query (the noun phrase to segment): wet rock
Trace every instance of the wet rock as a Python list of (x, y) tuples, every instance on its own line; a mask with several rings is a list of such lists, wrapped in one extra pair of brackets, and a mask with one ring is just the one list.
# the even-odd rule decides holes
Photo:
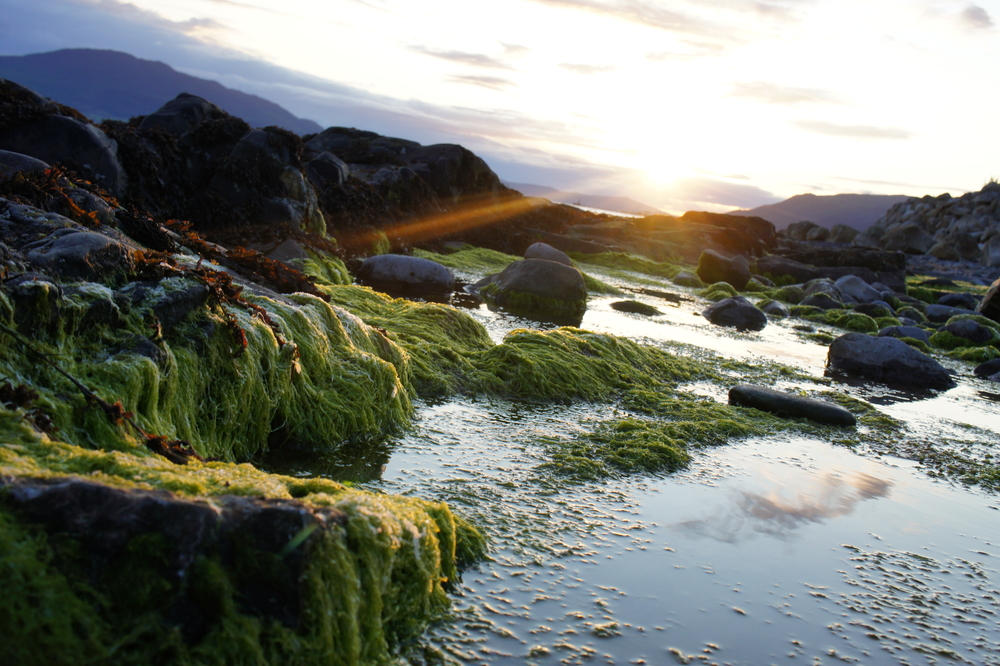
[(139, 128), (143, 130), (158, 129), (177, 136), (187, 133), (197, 128), (205, 121), (217, 118), (226, 114), (221, 108), (203, 98), (187, 93), (181, 93), (175, 98), (144, 118), (139, 124)]
[(183, 321), (193, 312), (202, 308), (208, 298), (208, 289), (206, 285), (186, 278), (168, 278), (159, 282), (131, 282), (118, 291), (118, 295), (130, 304), (152, 309), (158, 321), (165, 330), (169, 330)]
[(4, 150), (0, 150), (0, 183), (9, 181), (15, 175), (22, 172), (31, 173), (39, 173), (50, 167), (43, 161), (20, 153)]
[(582, 316), (586, 309), (587, 290), (582, 275), (577, 269), (560, 263), (538, 259), (525, 259), (511, 263), (499, 274), (488, 276), (474, 286), (487, 302), (517, 314), (521, 314), (530, 318), (544, 318), (548, 320), (575, 319)]
[(843, 309), (846, 305), (830, 294), (825, 292), (817, 292), (805, 297), (799, 303), (798, 305), (816, 307), (824, 310), (839, 309)]
[(455, 279), (450, 270), (439, 263), (423, 258), (392, 254), (385, 254), (366, 258), (356, 275), (360, 283), (377, 288), (416, 293), (427, 292), (445, 294), (454, 291)]
[(975, 310), (980, 303), (980, 299), (971, 293), (963, 292), (965, 293), (948, 293), (941, 296), (938, 300), (938, 304), (970, 310)]
[(747, 259), (740, 255), (733, 257), (728, 257), (713, 250), (704, 250), (700, 256), (697, 269), (697, 275), (705, 284), (713, 284), (719, 282), (727, 282), (739, 291), (745, 288), (751, 277), (749, 266)]
[(698, 288), (703, 288), (705, 284), (694, 272), (683, 270), (676, 275), (671, 280), (672, 283), (680, 286)]
[(849, 275), (838, 278), (834, 283), (843, 296), (852, 298), (858, 303), (869, 303), (877, 300), (881, 300), (882, 294), (875, 290), (865, 281), (853, 275)]
[(976, 315), (976, 311), (967, 309), (935, 304), (925, 306), (924, 314), (931, 323), (939, 324), (947, 322), (950, 318), (959, 315)]
[(33, 334), (39, 330), (51, 330), (57, 326), (62, 296), (62, 287), (48, 276), (33, 271), (12, 278), (2, 285), (2, 289), (14, 307), (13, 316), (19, 330), (27, 334)]
[(886, 327), (880, 330), (876, 336), (881, 337), (910, 338), (918, 340), (926, 344), (930, 344), (930, 334), (925, 330), (915, 326), (902, 325)]
[(633, 300), (627, 300), (614, 302), (610, 304), (611, 308), (618, 311), (649, 316), (654, 316), (664, 314), (657, 308), (648, 304)]
[(834, 340), (828, 349), (827, 370), (858, 376), (889, 385), (939, 389), (950, 388), (955, 385), (949, 372), (935, 360), (894, 337), (875, 337), (861, 333), (849, 333)]
[(976, 309), (978, 313), (1000, 323), (1000, 277), (992, 283), (992, 284), (983, 297), (979, 305)]
[(304, 171), (306, 176), (313, 185), (318, 188), (333, 185), (343, 185), (350, 175), (350, 169), (344, 161), (329, 152), (322, 152), (304, 165)]
[(759, 331), (767, 326), (767, 317), (764, 313), (742, 296), (736, 296), (721, 300), (702, 311), (702, 316), (712, 323), (719, 326), (734, 328), (740, 331)]
[(552, 261), (569, 266), (573, 265), (572, 261), (568, 255), (561, 251), (554, 248), (546, 243), (538, 242), (528, 247), (524, 254), (524, 259), (538, 259)]
[(789, 308), (779, 301), (771, 300), (760, 308), (765, 314), (777, 317), (784, 318), (788, 317), (791, 315)]
[(918, 309), (918, 308), (912, 305), (907, 305), (898, 309), (896, 312), (896, 317), (903, 317), (911, 319), (920, 323), (926, 323), (927, 319), (923, 312), (923, 308)]
[(32, 266), (68, 280), (79, 279), (94, 281), (113, 275), (129, 273), (133, 264), (132, 250), (116, 240), (102, 234), (80, 229), (65, 229), (54, 232), (45, 238), (22, 248), (25, 257)]
[(958, 319), (960, 320), (950, 321), (938, 331), (948, 333), (956, 337), (967, 341), (973, 345), (977, 346), (993, 342), (999, 336), (990, 328), (970, 319)]
[(822, 400), (800, 396), (768, 388), (750, 385), (736, 385), (729, 390), (729, 404), (754, 408), (788, 418), (806, 418), (819, 423), (842, 426), (856, 426), (856, 418), (850, 411), (838, 405)]
[(975, 376), (982, 378), (991, 378), (996, 375), (1000, 374), (1000, 359), (992, 359), (978, 365), (974, 370)]
[(893, 315), (892, 308), (887, 303), (880, 301), (874, 301), (870, 303), (860, 303), (852, 307), (852, 310), (857, 313), (864, 314), (875, 319), (882, 317), (889, 317)]

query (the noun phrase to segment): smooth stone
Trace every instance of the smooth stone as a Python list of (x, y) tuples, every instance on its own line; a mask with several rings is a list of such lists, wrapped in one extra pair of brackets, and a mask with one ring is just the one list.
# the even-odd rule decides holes
[(713, 324), (721, 326), (735, 328), (740, 331), (759, 331), (767, 326), (767, 317), (764, 313), (742, 296), (736, 296), (729, 298), (723, 299), (702, 311), (702, 315)]
[(768, 315), (784, 318), (788, 317), (791, 315), (789, 308), (779, 301), (772, 300), (766, 304), (761, 308), (764, 313)]
[(798, 305), (817, 307), (824, 310), (839, 309), (844, 308), (844, 303), (837, 300), (830, 294), (823, 292), (818, 292), (806, 297)]
[(447, 293), (454, 290), (454, 277), (449, 269), (438, 263), (424, 258), (392, 254), (385, 254), (366, 258), (356, 275), (360, 283), (408, 289), (422, 289), (430, 292)]
[(923, 342), (929, 344), (930, 338), (929, 333), (925, 330), (916, 326), (901, 325), (899, 326), (892, 326), (881, 329), (877, 334), (878, 337), (910, 338), (922, 341)]
[(971, 293), (950, 293), (942, 295), (938, 300), (938, 304), (952, 307), (956, 307), (971, 310), (976, 310), (981, 300)]
[(876, 337), (861, 333), (849, 333), (834, 340), (829, 347), (827, 369), (859, 376), (889, 385), (907, 386), (917, 388), (950, 388), (956, 385), (950, 373), (935, 360), (894, 337)]
[(990, 378), (994, 375), (1000, 373), (1000, 358), (996, 359), (992, 359), (978, 365), (974, 370), (975, 376), (982, 378)]
[(611, 308), (618, 311), (649, 316), (654, 316), (664, 314), (657, 308), (648, 304), (633, 300), (627, 300), (614, 302), (610, 304)]
[(807, 418), (816, 422), (830, 425), (849, 426), (856, 426), (856, 418), (850, 411), (838, 405), (822, 400), (800, 396), (768, 388), (750, 385), (736, 385), (729, 390), (729, 404), (754, 408), (788, 418)]
[(737, 291), (743, 290), (751, 278), (751, 273), (747, 259), (741, 255), (729, 257), (708, 248), (701, 253), (696, 271), (699, 278), (706, 284), (713, 284), (719, 282), (726, 282), (733, 286)]
[(566, 253), (542, 242), (537, 242), (526, 248), (523, 259), (538, 259), (552, 261), (569, 266), (573, 266), (573, 262)]
[(973, 310), (942, 305), (933, 304), (926, 306), (924, 313), (926, 317), (931, 323), (940, 324), (947, 322), (952, 317), (958, 315), (973, 315), (980, 314)]
[(965, 339), (977, 345), (984, 344), (992, 341), (997, 337), (992, 329), (973, 320), (967, 319), (961, 319), (956, 321), (950, 322), (940, 329), (957, 337)]
[(850, 297), (854, 299), (859, 303), (869, 303), (877, 300), (881, 300), (882, 294), (873, 288), (866, 282), (860, 278), (853, 275), (849, 275), (838, 278), (834, 283), (844, 297)]

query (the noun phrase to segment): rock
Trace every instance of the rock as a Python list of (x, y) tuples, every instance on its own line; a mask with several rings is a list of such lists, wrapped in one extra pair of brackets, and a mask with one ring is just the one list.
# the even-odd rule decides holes
[[(805, 241), (810, 233), (818, 229), (824, 229), (813, 222), (804, 220), (790, 224), (785, 230), (785, 235), (789, 238), (799, 241)], [(814, 240), (824, 240), (821, 237)]]
[(893, 312), (891, 308), (888, 304), (881, 301), (876, 301), (869, 303), (860, 303), (854, 306), (852, 310), (857, 313), (864, 314), (875, 319), (882, 317), (888, 317), (893, 316)]
[(779, 301), (771, 300), (760, 308), (765, 314), (781, 318), (785, 318), (791, 315), (789, 308)]
[(738, 255), (731, 258), (723, 255), (713, 250), (704, 250), (700, 256), (697, 271), (698, 276), (705, 284), (713, 284), (717, 282), (727, 282), (739, 291), (745, 288), (751, 277), (748, 261), (745, 257)]
[(874, 289), (865, 281), (853, 275), (847, 275), (836, 280), (834, 284), (839, 290), (843, 296), (849, 296), (859, 303), (870, 303), (874, 301), (881, 300), (882, 294)]
[(972, 294), (967, 292), (961, 293), (947, 293), (938, 298), (938, 304), (948, 306), (962, 308), (970, 310), (975, 310), (978, 306), (980, 302), (979, 298)]
[(1000, 373), (1000, 359), (992, 359), (978, 365), (974, 370), (975, 376), (982, 378), (990, 378)]
[(804, 239), (805, 241), (826, 242), (829, 236), (829, 230), (821, 226), (817, 226), (808, 231)]
[(983, 246), (980, 261), (984, 266), (995, 267), (1000, 265), (1000, 235), (995, 235), (986, 242)]
[(449, 293), (454, 290), (455, 280), (450, 270), (439, 263), (423, 258), (392, 254), (382, 254), (365, 259), (356, 276), (359, 283), (378, 288), (410, 292)]
[(847, 225), (841, 224), (836, 224), (830, 229), (830, 233), (826, 240), (831, 243), (836, 243), (847, 244), (852, 242), (858, 235), (859, 231)]
[(10, 180), (18, 173), (24, 172), (31, 173), (38, 173), (42, 172), (50, 166), (42, 161), (33, 157), (16, 152), (4, 150), (0, 150), (0, 183), (6, 182)]
[(31, 265), (67, 280), (78, 279), (94, 281), (113, 275), (129, 273), (133, 264), (133, 250), (120, 242), (102, 234), (82, 229), (67, 228), (56, 231), (39, 241), (27, 245), (22, 248), (25, 257)]
[(930, 334), (925, 330), (915, 326), (900, 325), (887, 327), (880, 330), (876, 336), (880, 337), (909, 338), (918, 340), (926, 344), (930, 344)]
[(633, 300), (626, 300), (614, 302), (610, 304), (611, 308), (618, 311), (649, 316), (654, 316), (664, 314), (660, 310), (653, 306), (648, 304)]
[(768, 288), (773, 288), (777, 286), (774, 281), (762, 275), (754, 274), (752, 276), (752, 281), (754, 281), (758, 284)]
[(488, 276), (474, 286), (487, 302), (516, 314), (535, 319), (579, 321), (586, 309), (587, 291), (582, 274), (577, 269), (560, 263), (538, 259), (524, 259), (512, 263), (499, 274)]
[(849, 333), (834, 340), (828, 349), (827, 370), (855, 375), (890, 385), (939, 389), (952, 388), (955, 384), (948, 371), (935, 360), (894, 337), (875, 337), (861, 333)]
[(332, 185), (343, 185), (348, 179), (350, 175), (350, 170), (347, 164), (341, 159), (329, 152), (323, 152), (304, 165), (303, 169), (306, 176), (315, 187), (320, 188)]
[(674, 284), (680, 286), (697, 288), (701, 288), (705, 287), (705, 283), (694, 273), (686, 270), (682, 270), (670, 280)]
[(134, 305), (152, 309), (160, 325), (166, 330), (170, 330), (186, 319), (193, 312), (202, 308), (209, 296), (208, 288), (203, 283), (180, 277), (166, 278), (159, 283), (151, 282), (131, 282), (122, 287), (117, 293), (126, 302)]
[(741, 295), (721, 300), (702, 311), (702, 316), (715, 325), (734, 328), (740, 331), (759, 331), (767, 326), (767, 316)]
[(911, 304), (900, 308), (895, 313), (897, 317), (905, 317), (921, 323), (927, 323), (927, 318), (923, 313), (923, 309), (919, 309)]
[(1000, 323), (1000, 291), (1000, 277), (992, 283), (992, 284), (983, 297), (979, 305), (976, 309), (978, 313)]
[(824, 310), (839, 309), (843, 309), (845, 304), (830, 294), (823, 292), (817, 292), (809, 296), (804, 297), (798, 305), (816, 307)]
[(524, 254), (524, 259), (538, 259), (552, 261), (563, 264), (567, 266), (573, 266), (572, 260), (564, 252), (560, 251), (545, 243), (537, 242), (528, 247)]
[(779, 279), (784, 276), (790, 276), (797, 282), (807, 282), (821, 277), (820, 272), (814, 267), (784, 256), (776, 255), (770, 255), (756, 259), (756, 271), (763, 274), (768, 274), (774, 278)]
[(146, 130), (159, 129), (175, 136), (179, 136), (197, 128), (205, 121), (225, 115), (224, 111), (214, 104), (200, 97), (187, 93), (181, 93), (177, 97), (163, 105), (159, 109), (143, 118), (139, 125), (139, 129)]
[(565, 252), (578, 252), (584, 254), (597, 254), (616, 251), (616, 248), (610, 245), (585, 240), (566, 235), (549, 232), (540, 229), (528, 228), (525, 230), (530, 233), (532, 237), (548, 244), (555, 248)]
[(753, 408), (787, 418), (806, 418), (819, 423), (842, 426), (856, 426), (856, 418), (850, 411), (838, 405), (822, 400), (799, 396), (768, 388), (750, 385), (736, 385), (729, 390), (729, 404)]
[(970, 319), (961, 319), (954, 321), (950, 321), (940, 329), (938, 333), (945, 332), (967, 341), (973, 345), (977, 346), (992, 342), (999, 336), (990, 328)]
[(926, 254), (935, 244), (935, 239), (918, 224), (912, 223), (903, 225), (886, 233), (882, 240), (882, 245), (886, 250), (903, 252), (913, 254)]
[(974, 315), (978, 313), (972, 310), (942, 305), (933, 304), (925, 306), (924, 314), (928, 321), (937, 324), (943, 324), (956, 315)]
[(979, 260), (982, 255), (977, 238), (972, 234), (953, 231), (946, 234), (940, 239), (926, 252), (930, 255), (943, 260), (952, 261)]

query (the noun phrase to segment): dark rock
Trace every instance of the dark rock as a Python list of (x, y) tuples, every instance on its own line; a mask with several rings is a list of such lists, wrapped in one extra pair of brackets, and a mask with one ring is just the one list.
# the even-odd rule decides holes
[(898, 309), (895, 313), (897, 317), (905, 317), (921, 323), (926, 323), (927, 319), (923, 312), (923, 308), (918, 308), (912, 305), (907, 305)]
[(858, 303), (869, 303), (877, 300), (881, 300), (882, 294), (873, 288), (866, 282), (857, 276), (852, 275), (849, 275), (838, 278), (834, 283), (844, 297), (849, 297), (853, 299)]
[(670, 280), (672, 283), (680, 286), (698, 288), (703, 288), (705, 285), (703, 281), (693, 272), (685, 270), (682, 270)]
[(789, 308), (779, 301), (771, 300), (766, 303), (761, 309), (765, 314), (782, 318), (789, 317), (791, 315)]
[(979, 314), (975, 311), (966, 309), (942, 305), (932, 304), (926, 306), (924, 310), (924, 314), (931, 323), (939, 324), (947, 322), (951, 317), (959, 315), (972, 315)]
[(385, 254), (367, 258), (358, 271), (356, 277), (360, 283), (374, 287), (418, 293), (425, 292), (444, 294), (454, 291), (455, 279), (450, 270), (437, 262), (422, 258), (403, 255)]
[(186, 278), (169, 278), (158, 283), (150, 282), (131, 282), (117, 292), (128, 303), (146, 308), (151, 308), (160, 324), (167, 330), (171, 329), (187, 318), (190, 314), (204, 305), (208, 298), (208, 289), (206, 285)]
[(975, 310), (980, 303), (980, 299), (971, 293), (966, 292), (962, 293), (947, 293), (938, 298), (938, 304), (943, 305), (971, 310)]
[(736, 296), (719, 301), (702, 311), (702, 316), (715, 325), (734, 328), (740, 331), (759, 331), (767, 326), (767, 317), (764, 313), (742, 296)]
[(900, 251), (911, 254), (925, 254), (935, 246), (935, 239), (918, 224), (909, 223), (888, 231), (882, 238), (882, 248), (891, 251)]
[(880, 330), (876, 336), (880, 337), (911, 338), (929, 344), (930, 340), (930, 334), (925, 330), (915, 326), (900, 325), (887, 327)]
[(864, 314), (875, 319), (882, 317), (888, 317), (893, 315), (891, 307), (887, 304), (880, 301), (869, 303), (860, 303), (854, 306), (852, 310), (861, 314)]
[(836, 224), (830, 229), (830, 233), (826, 240), (831, 243), (838, 243), (845, 244), (850, 243), (856, 238), (859, 233), (858, 229), (842, 224)]
[(67, 280), (80, 279), (93, 281), (117, 274), (124, 274), (130, 271), (133, 264), (132, 250), (120, 242), (102, 234), (81, 229), (65, 229), (54, 232), (45, 238), (22, 248), (25, 258), (35, 267)]
[(918, 388), (952, 388), (955, 384), (948, 371), (935, 360), (894, 337), (875, 337), (861, 333), (849, 333), (834, 340), (828, 349), (827, 370), (855, 375), (885, 384)]
[(822, 400), (799, 396), (768, 388), (750, 385), (737, 385), (729, 390), (729, 404), (753, 408), (787, 418), (806, 418), (819, 423), (842, 426), (856, 426), (856, 419), (850, 411), (838, 405)]
[(992, 359), (978, 365), (974, 370), (975, 376), (982, 378), (988, 378), (1000, 373), (1000, 359)]
[(499, 274), (488, 276), (474, 286), (487, 303), (530, 318), (554, 321), (562, 319), (579, 321), (586, 309), (587, 290), (582, 275), (577, 269), (555, 262), (536, 259), (525, 259), (511, 263)]
[(347, 180), (350, 174), (348, 165), (330, 152), (323, 152), (304, 165), (304, 171), (306, 176), (315, 187), (319, 188), (331, 185), (343, 185)]
[(58, 324), (62, 295), (62, 287), (46, 275), (30, 272), (12, 278), (3, 284), (2, 288), (13, 305), (14, 321), (22, 332), (32, 335), (41, 330), (53, 330)]
[(653, 306), (634, 300), (627, 300), (614, 302), (610, 304), (611, 308), (618, 311), (649, 316), (654, 316), (664, 314), (660, 310)]
[(983, 297), (979, 305), (976, 309), (978, 313), (995, 321), (1000, 322), (1000, 292), (1000, 277), (992, 283), (992, 284)]
[[(803, 220), (790, 224), (784, 231), (785, 235), (789, 238), (800, 241), (811, 240), (807, 238), (811, 231), (823, 228), (811, 221)], [(821, 237), (813, 240), (824, 240)]]
[(0, 183), (6, 182), (13, 178), (17, 173), (39, 173), (50, 167), (49, 165), (40, 160), (21, 153), (4, 150), (0, 150)]
[(730, 258), (712, 250), (704, 250), (700, 256), (697, 269), (697, 275), (705, 284), (713, 284), (717, 282), (727, 282), (739, 291), (745, 288), (751, 277), (748, 261), (745, 257), (739, 255)]
[(524, 259), (538, 259), (552, 261), (569, 266), (573, 266), (572, 260), (563, 252), (554, 248), (546, 243), (538, 242), (528, 247), (524, 254)]
[(839, 309), (843, 309), (846, 305), (827, 292), (817, 292), (800, 300), (799, 305), (816, 307), (824, 310)]
[(981, 345), (991, 342), (999, 336), (990, 328), (970, 319), (961, 319), (956, 321), (951, 321), (939, 330), (949, 333), (957, 337), (967, 340), (975, 345)]
[(226, 114), (221, 108), (202, 98), (188, 93), (182, 93), (154, 112), (144, 117), (138, 127), (143, 130), (149, 130), (158, 129), (174, 135), (179, 136), (194, 130), (206, 121), (218, 118)]

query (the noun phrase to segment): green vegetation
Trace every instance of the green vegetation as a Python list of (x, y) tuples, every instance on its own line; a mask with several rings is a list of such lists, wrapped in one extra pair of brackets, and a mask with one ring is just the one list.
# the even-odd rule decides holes
[(698, 292), (698, 295), (711, 301), (716, 302), (739, 295), (739, 293), (733, 286), (726, 282), (719, 282), (713, 284)]
[(611, 270), (606, 272), (612, 276), (618, 275), (626, 278), (630, 276), (616, 271), (628, 271), (657, 277), (672, 278), (683, 269), (679, 265), (672, 263), (655, 261), (643, 256), (633, 254), (613, 252), (595, 254), (569, 253), (572, 259), (579, 264), (585, 266), (596, 266)]

